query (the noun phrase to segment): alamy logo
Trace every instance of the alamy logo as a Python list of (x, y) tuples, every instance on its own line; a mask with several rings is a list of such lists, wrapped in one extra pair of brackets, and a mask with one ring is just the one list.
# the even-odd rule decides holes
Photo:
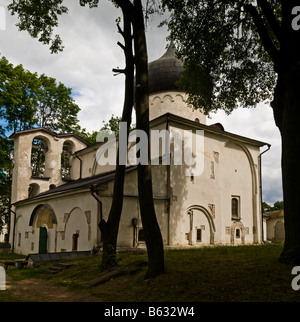
[(0, 266), (0, 291), (2, 290), (6, 290), (6, 273), (4, 267)]
[[(176, 129), (169, 131), (164, 129), (160, 130), (150, 130), (150, 139), (145, 132), (137, 129), (132, 131), (127, 136), (127, 126), (126, 122), (119, 122), (119, 164), (124, 165), (147, 165), (150, 159), (151, 165), (166, 165), (171, 165), (171, 148), (173, 151), (172, 156), (173, 165), (186, 165), (185, 176), (199, 176), (203, 173), (204, 167), (204, 130), (196, 130), (194, 133), (190, 130), (182, 130)], [(116, 165), (117, 149), (117, 139), (114, 133), (106, 131), (98, 132), (97, 138), (97, 142), (104, 142), (97, 151), (96, 156), (97, 163), (102, 166), (109, 165)], [(149, 143), (151, 148), (151, 154), (149, 157)], [(108, 140), (105, 143), (105, 138)]]
[(292, 10), (292, 15), (296, 15), (297, 16), (293, 18), (292, 23), (292, 28), (296, 31), (300, 30), (300, 6), (295, 6)]
[(291, 285), (293, 290), (298, 291), (300, 290), (300, 283), (299, 285), (300, 277), (300, 266), (295, 266), (292, 270), (291, 274), (294, 275), (295, 275), (297, 276), (293, 278)]

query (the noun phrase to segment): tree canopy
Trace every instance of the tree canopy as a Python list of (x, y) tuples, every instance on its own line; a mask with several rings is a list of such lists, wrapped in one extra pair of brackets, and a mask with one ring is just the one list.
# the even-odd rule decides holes
[[(123, 37), (125, 44), (117, 43), (124, 51), (126, 66), (124, 70), (117, 69), (117, 73), (125, 74), (125, 91), (122, 121), (127, 122), (127, 133), (131, 122), (132, 109), (135, 102), (136, 112), (137, 128), (143, 130), (149, 135), (149, 111), (148, 76), (148, 61), (145, 31), (145, 18), (142, 0), (113, 0), (112, 2), (122, 9), (124, 28), (118, 26), (118, 30)], [(67, 12), (67, 7), (62, 5), (63, 0), (56, 0), (45, 2), (42, 6), (38, 0), (13, 0), (8, 7), (12, 14), (17, 14), (19, 18), (18, 30), (27, 30), (32, 37), (37, 38), (44, 44), (50, 44), (51, 52), (56, 52), (63, 49), (59, 36), (53, 36), (54, 29), (58, 24), (58, 16)], [(142, 222), (144, 229), (149, 262), (148, 269), (146, 276), (151, 277), (164, 273), (164, 261), (163, 242), (154, 207), (152, 184), (151, 167), (149, 162), (149, 166), (138, 164), (138, 184), (139, 200)], [(102, 218), (99, 225), (103, 238), (103, 259), (104, 267), (115, 263), (116, 248), (120, 217), (122, 212), (125, 167), (117, 160), (112, 206), (107, 221)], [(99, 0), (78, 0), (81, 6), (89, 5), (90, 8), (97, 7)], [(150, 8), (149, 5), (156, 2), (147, 0), (146, 7)], [(136, 80), (134, 89), (134, 70)], [(148, 143), (148, 152), (150, 148)]]
[[(237, 1), (229, 0), (225, 1), (209, 0), (162, 0), (163, 4), (167, 6), (171, 13), (170, 19), (167, 23), (171, 33), (170, 37), (176, 42), (179, 56), (185, 63), (185, 70), (180, 86), (189, 93), (190, 103), (197, 108), (201, 108), (207, 113), (222, 109), (228, 114), (238, 107), (251, 107), (261, 102), (271, 100), (276, 82), (276, 76), (274, 70), (274, 62), (270, 54), (272, 51), (269, 47), (279, 48), (277, 26), (280, 21), (280, 10), (279, 1), (271, 1), (268, 8), (257, 6), (256, 8), (252, 6), (253, 1)], [(250, 12), (253, 9), (260, 13), (259, 20), (263, 24), (264, 32), (268, 32), (268, 39), (263, 42)], [(271, 45), (263, 46), (270, 41)], [(261, 3), (266, 1), (257, 1)]]
[(267, 212), (279, 210), (283, 210), (284, 208), (284, 202), (282, 201), (276, 201), (273, 206), (268, 204), (269, 203), (263, 202), (263, 208), (264, 212)]
[(72, 97), (72, 90), (54, 79), (43, 74), (39, 76), (37, 74), (24, 69), (22, 65), (13, 66), (3, 55), (0, 59), (0, 166), (0, 230), (7, 221), (9, 215), (12, 173), (13, 151), (13, 142), (8, 138), (8, 134), (12, 132), (29, 129), (36, 127), (44, 127), (58, 133), (68, 133), (72, 132), (85, 137), (90, 138), (90, 134), (80, 127), (77, 116), (80, 109), (75, 103)]
[(24, 130), (39, 126), (61, 133), (65, 133), (79, 130), (77, 115), (80, 109), (74, 101), (72, 94), (72, 90), (60, 82), (58, 84), (56, 80), (43, 74), (39, 76), (36, 74), (24, 69), (22, 65), (13, 66), (5, 57), (1, 57), (0, 62), (0, 116), (6, 123), (6, 129), (14, 131)]
[(238, 106), (252, 106), (267, 99), (271, 101), (275, 122), (281, 134), (282, 152), (282, 173), (285, 225), (285, 244), (284, 249), (280, 257), (281, 261), (291, 264), (300, 264), (300, 221), (299, 208), (296, 201), (300, 193), (299, 181), (300, 173), (297, 154), (300, 147), (300, 137), (298, 131), (298, 122), (300, 115), (300, 66), (299, 62), (300, 52), (299, 0), (282, 1), (278, 0), (228, 0), (224, 1), (214, 0), (162, 0), (164, 5), (172, 12), (168, 25), (171, 31), (171, 38), (177, 42), (179, 55), (185, 60), (186, 72), (181, 83), (188, 93), (190, 102), (197, 108), (201, 108), (207, 113), (221, 108), (228, 113)]

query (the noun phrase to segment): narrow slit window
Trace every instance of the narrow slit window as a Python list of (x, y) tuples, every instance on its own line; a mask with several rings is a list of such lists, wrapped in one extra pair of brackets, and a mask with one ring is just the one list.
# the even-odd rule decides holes
[(196, 233), (197, 235), (196, 236), (196, 240), (197, 242), (201, 242), (202, 240), (202, 230), (201, 229), (197, 229)]
[(231, 203), (231, 212), (232, 218), (239, 218), (239, 202), (238, 198), (232, 198)]

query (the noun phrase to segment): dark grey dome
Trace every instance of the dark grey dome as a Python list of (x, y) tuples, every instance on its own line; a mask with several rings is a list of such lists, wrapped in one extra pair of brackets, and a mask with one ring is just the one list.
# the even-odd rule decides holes
[(149, 94), (157, 92), (167, 91), (178, 90), (178, 88), (176, 84), (180, 78), (181, 74), (184, 69), (182, 61), (176, 58), (174, 46), (172, 42), (164, 55), (160, 58), (148, 64), (149, 82)]

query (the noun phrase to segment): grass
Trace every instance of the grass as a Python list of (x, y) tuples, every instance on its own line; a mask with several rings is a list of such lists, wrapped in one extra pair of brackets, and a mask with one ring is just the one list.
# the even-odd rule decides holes
[[(107, 302), (191, 302), (213, 301), (224, 302), (248, 301), (263, 302), (287, 302), (300, 300), (300, 291), (294, 291), (291, 286), (292, 279), (296, 276), (291, 275), (292, 267), (279, 263), (278, 258), (282, 250), (282, 245), (270, 244), (271, 245), (229, 247), (225, 246), (178, 250), (165, 250), (165, 263), (166, 273), (153, 279), (145, 280), (146, 266), (138, 274), (119, 277), (101, 285), (88, 289), (84, 288), (84, 283), (104, 273), (98, 269), (101, 262), (101, 256), (78, 259), (74, 259), (74, 265), (68, 269), (54, 276), (48, 276), (39, 274), (45, 267), (37, 269), (9, 269), (8, 274), (14, 279), (18, 279), (34, 277), (45, 278), (57, 284), (67, 286), (74, 291), (92, 295), (103, 299)], [(141, 250), (118, 253), (119, 264), (127, 264), (139, 260), (147, 260), (147, 254)]]

